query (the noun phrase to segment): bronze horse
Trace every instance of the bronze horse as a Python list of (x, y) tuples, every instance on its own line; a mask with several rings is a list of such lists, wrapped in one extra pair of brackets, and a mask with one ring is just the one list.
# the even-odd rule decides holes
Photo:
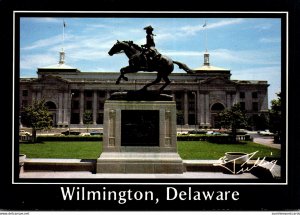
[(168, 57), (163, 55), (159, 55), (159, 57), (152, 60), (148, 62), (148, 67), (143, 67), (141, 57), (143, 53), (143, 49), (139, 46), (131, 41), (117, 41), (109, 51), (108, 53), (110, 56), (121, 53), (125, 53), (129, 60), (129, 65), (120, 69), (121, 73), (116, 82), (116, 84), (119, 84), (121, 79), (128, 81), (128, 78), (124, 74), (131, 73), (135, 73), (139, 71), (157, 72), (157, 78), (152, 82), (145, 85), (141, 90), (146, 90), (150, 86), (159, 83), (163, 79), (165, 83), (159, 90), (161, 93), (165, 87), (169, 85), (171, 81), (170, 81), (168, 77), (174, 68), (174, 64), (178, 65), (180, 69), (182, 69), (189, 74), (193, 74), (195, 72), (189, 68), (184, 64), (178, 61), (174, 61)]

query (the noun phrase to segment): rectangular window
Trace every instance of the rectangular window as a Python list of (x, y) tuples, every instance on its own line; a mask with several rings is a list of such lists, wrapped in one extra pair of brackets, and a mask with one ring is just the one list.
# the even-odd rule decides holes
[(258, 93), (256, 92), (252, 92), (252, 98), (258, 98)]
[(92, 108), (92, 101), (86, 101), (86, 108), (87, 110), (91, 110)]
[(80, 120), (80, 118), (79, 113), (71, 113), (71, 124), (79, 124)]
[(176, 109), (178, 110), (182, 110), (182, 103), (177, 101), (176, 104)]
[(104, 92), (106, 91), (98, 91), (98, 96), (101, 98), (105, 98), (106, 93)]
[(103, 113), (98, 113), (96, 123), (99, 124), (103, 124)]
[(88, 97), (92, 97), (93, 93), (94, 92), (90, 90), (86, 90), (88, 91), (85, 91), (85, 96)]
[(254, 111), (258, 111), (258, 102), (253, 102), (252, 105), (252, 110)]
[(245, 92), (240, 92), (240, 98), (245, 98)]
[(80, 94), (81, 93), (77, 90), (72, 90), (71, 93), (72, 98), (78, 98)]
[(175, 99), (177, 100), (178, 98), (178, 100), (182, 99), (182, 93), (180, 92), (175, 92)]
[(28, 90), (23, 90), (22, 92), (22, 96), (27, 97), (28, 95)]
[(191, 111), (195, 110), (195, 103), (196, 102), (193, 101), (189, 102), (189, 110), (191, 110)]
[(240, 104), (241, 110), (245, 110), (245, 102), (240, 102)]
[(99, 110), (103, 110), (104, 108), (104, 103), (102, 102), (97, 103), (99, 104)]
[(79, 101), (75, 100), (76, 101), (72, 101), (72, 107), (70, 108), (75, 109), (79, 109)]

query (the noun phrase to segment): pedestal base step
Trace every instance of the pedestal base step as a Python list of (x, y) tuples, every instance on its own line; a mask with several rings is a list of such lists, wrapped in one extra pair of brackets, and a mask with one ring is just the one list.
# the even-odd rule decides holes
[(155, 153), (133, 152), (103, 152), (97, 161), (97, 173), (183, 173), (184, 168), (182, 159), (180, 157), (177, 153), (169, 152), (171, 153)]

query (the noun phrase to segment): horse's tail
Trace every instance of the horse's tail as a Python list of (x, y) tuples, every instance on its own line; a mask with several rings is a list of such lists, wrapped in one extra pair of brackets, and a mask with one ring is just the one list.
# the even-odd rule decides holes
[(172, 62), (179, 66), (179, 68), (184, 70), (185, 71), (189, 74), (193, 74), (197, 71), (190, 69), (186, 64), (176, 61), (174, 61)]

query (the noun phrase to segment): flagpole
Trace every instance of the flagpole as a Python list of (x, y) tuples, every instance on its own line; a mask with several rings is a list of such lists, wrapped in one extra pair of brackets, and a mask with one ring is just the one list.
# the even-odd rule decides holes
[(205, 49), (207, 53), (207, 30), (206, 25), (207, 27), (207, 22), (205, 19), (205, 24), (203, 25), (205, 33)]
[(206, 51), (207, 53), (207, 28), (205, 26), (205, 34), (206, 40), (205, 38), (206, 42), (206, 46), (205, 44)]
[(62, 46), (63, 44), (62, 51), (64, 48), (64, 36), (65, 38), (64, 34), (65, 22), (63, 18), (63, 42)]
[(64, 64), (65, 60), (64, 44), (65, 35), (63, 34), (65, 34), (64, 29), (66, 25), (65, 26), (65, 22), (63, 18), (63, 29), (61, 30), (63, 30), (62, 34), (63, 32), (62, 37), (62, 50), (60, 51), (59, 60), (59, 64)]

